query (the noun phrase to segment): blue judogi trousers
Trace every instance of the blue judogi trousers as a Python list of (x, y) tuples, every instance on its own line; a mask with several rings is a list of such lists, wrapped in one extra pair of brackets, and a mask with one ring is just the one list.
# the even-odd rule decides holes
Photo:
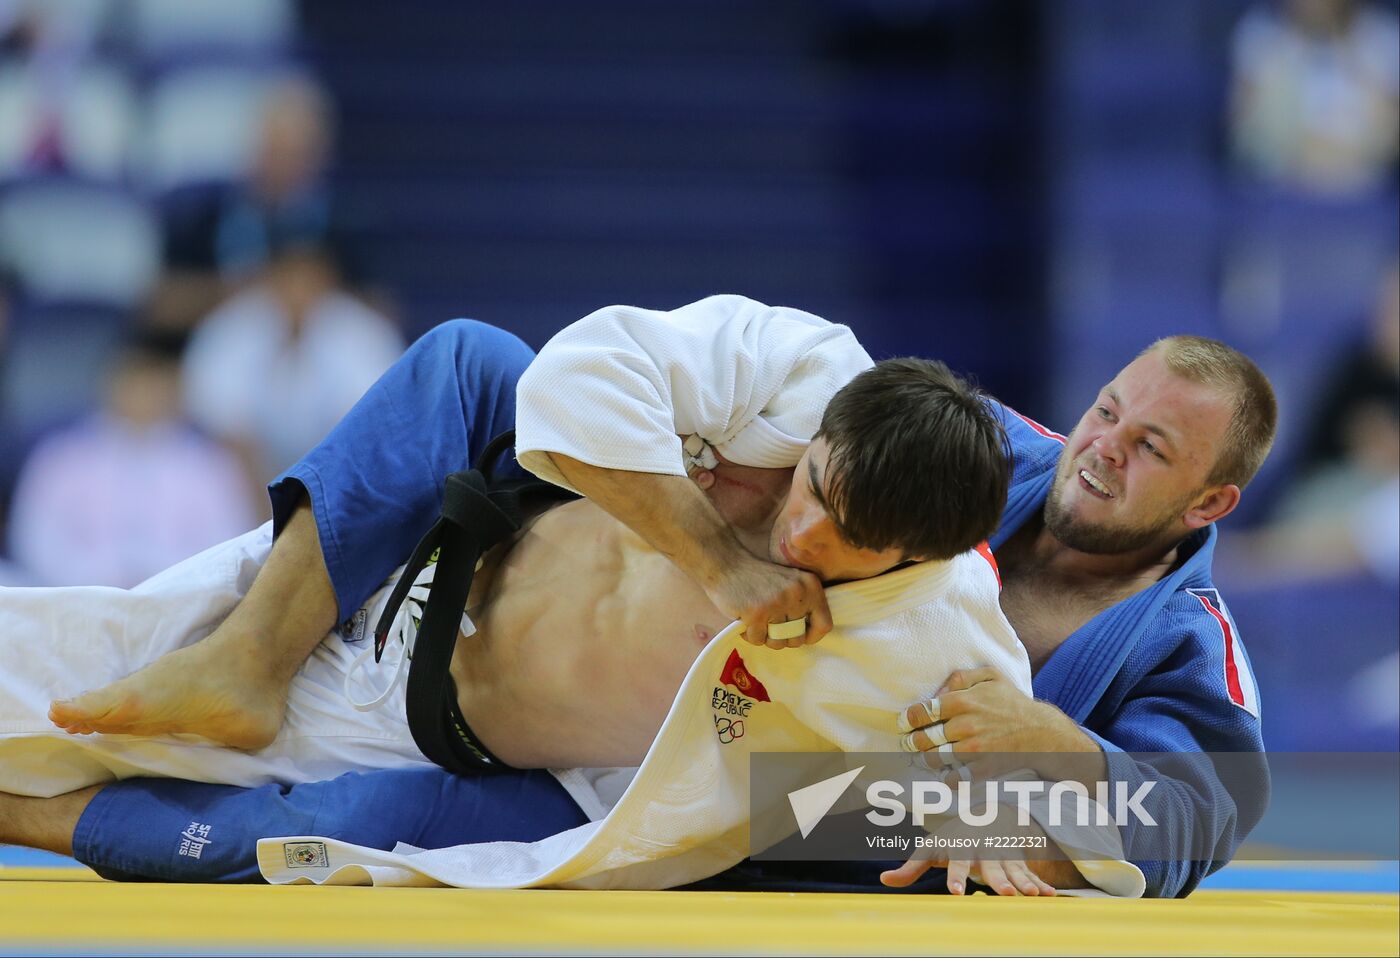
[(261, 838), (294, 835), (317, 835), (389, 851), (400, 841), (424, 849), (487, 841), (535, 841), (587, 822), (587, 818), (557, 780), (541, 769), (462, 778), (437, 767), (418, 767), (346, 774), (325, 782), (251, 788), (151, 778), (128, 779), (100, 789), (81, 816), (73, 836), (73, 856), (107, 879), (179, 882), (261, 882), (256, 860), (256, 841)]

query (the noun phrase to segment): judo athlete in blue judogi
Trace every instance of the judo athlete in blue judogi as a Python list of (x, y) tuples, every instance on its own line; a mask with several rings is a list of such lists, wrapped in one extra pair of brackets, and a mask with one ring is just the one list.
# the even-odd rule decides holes
[[(1004, 581), (1002, 605), (1030, 654), (1036, 699), (1027, 698), (990, 670), (959, 670), (934, 698), (899, 712), (912, 748), (946, 753), (1083, 751), (1102, 754), (1107, 779), (1134, 784), (1147, 774), (1126, 752), (1236, 752), (1260, 756), (1246, 785), (1225, 785), (1207, 763), (1188, 763), (1183, 778), (1158, 784), (1172, 789), (1174, 816), (1165, 830), (1174, 837), (1178, 853), (1140, 861), (1151, 897), (1185, 896), (1208, 874), (1228, 861), (1263, 812), (1268, 793), (1256, 691), (1239, 634), (1210, 577), (1216, 522), (1232, 510), (1272, 443), (1276, 412), (1269, 384), (1247, 359), (1215, 342), (1178, 336), (1149, 348), (1104, 388), (1071, 435), (1062, 437), (1004, 407), (996, 408), (1010, 439), (1014, 475), (1001, 526), (991, 541)], [(456, 323), (426, 336), (324, 443), (271, 489), (280, 524), (303, 493), (307, 495), (338, 610), (354, 610), (437, 516), (442, 477), (471, 460), (487, 431), (509, 424), (511, 364), (494, 369), (496, 391), (481, 400), (450, 383), (466, 353), (460, 338), (471, 329)], [(88, 828), (100, 808), (109, 820), (139, 821), (164, 801), (194, 821), (207, 795), (181, 805), (178, 784), (142, 779), (104, 786), (78, 823), (86, 844), (75, 852), (95, 862), (142, 858), (132, 831)], [(788, 869), (748, 862), (708, 883), (718, 887), (875, 888), (876, 871), (853, 862)], [(355, 825), (370, 816), (356, 798), (410, 773), (391, 770), (290, 789), (316, 789), (317, 808), (354, 810), (353, 821), (317, 823), (364, 845), (388, 839)], [(262, 835), (306, 833), (305, 818), (277, 819), (277, 810), (236, 789), (209, 785), (230, 815), (245, 799)], [(884, 878), (890, 887), (942, 888), (945, 877), (912, 860)], [(951, 891), (964, 891), (965, 869), (946, 878)], [(692, 472), (702, 483), (726, 466)], [(462, 428), (485, 414), (489, 429)], [(404, 788), (399, 805), (415, 803), (413, 788)], [(442, 803), (432, 797), (422, 805), (427, 816)]]
[[(1131, 817), (1122, 829), (1129, 856), (1145, 873), (1148, 897), (1183, 897), (1231, 858), (1267, 808), (1270, 783), (1263, 752), (1258, 691), (1237, 628), (1210, 575), (1217, 532), (1211, 512), (1193, 518), (1198, 525), (1177, 541), (1081, 522), (1077, 529), (1061, 498), (1058, 524), (1106, 564), (1135, 549), (1146, 558), (1128, 565), (1161, 571), (1128, 586), (1128, 595), (1111, 602), (1112, 586), (1088, 596), (1088, 606), (1101, 606), (1065, 635), (1039, 637), (1034, 618), (1010, 608), (1022, 583), (1027, 603), (1063, 608), (1063, 592), (1073, 581), (1053, 577), (1053, 549), (1038, 562), (1016, 543), (1056, 537), (1046, 529), (1047, 501), (1066, 486), (1101, 503), (1127, 496), (1134, 466), (1155, 471), (1180, 464), (1187, 428), (1161, 435), (1163, 391), (1192, 383), (1188, 376), (1235, 383), (1237, 417), (1254, 422), (1238, 431), (1253, 437), (1253, 448), (1233, 453), (1244, 460), (1234, 477), (1241, 486), (1257, 469), (1272, 443), (1277, 411), (1267, 380), (1238, 353), (1186, 338), (1149, 350), (1105, 388), (1068, 438), (1003, 405), (998, 407), (1014, 455), (1012, 482), (1000, 527), (990, 541), (1004, 578), (1003, 605), (1031, 655), (1036, 703), (1027, 702), (986, 671), (953, 676), (935, 703), (913, 705), (904, 715), (914, 749), (958, 751), (958, 728), (977, 720), (980, 752), (1023, 753), (1100, 749), (1106, 758), (1105, 780), (1126, 783), (1130, 794), (1149, 780), (1169, 796), (1152, 807), (1169, 812), (1148, 837)], [(750, 862), (705, 886), (855, 891), (875, 883), (884, 865)], [(1167, 377), (1142, 389), (1140, 363), (1174, 342), (1188, 355), (1167, 365)], [(920, 887), (929, 863), (910, 861), (897, 873), (900, 887)], [(1228, 775), (1201, 753), (1232, 753)], [(1129, 753), (1170, 753), (1164, 762), (1142, 761)], [(1080, 464), (1088, 461), (1096, 474), (1082, 478)], [(1182, 416), (1182, 427), (1199, 425), (1189, 416)], [(1133, 857), (1135, 845), (1152, 857)], [(1107, 483), (1111, 499), (1096, 488)]]

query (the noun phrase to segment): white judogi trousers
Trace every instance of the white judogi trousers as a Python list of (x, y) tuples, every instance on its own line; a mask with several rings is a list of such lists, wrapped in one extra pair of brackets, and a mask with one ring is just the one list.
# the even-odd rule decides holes
[[(44, 798), (115, 779), (152, 776), (243, 786), (325, 780), (346, 772), (428, 764), (407, 732), (401, 682), (378, 709), (359, 712), (346, 701), (345, 678), (354, 660), (373, 638), (369, 634), (383, 591), (366, 604), (370, 626), (351, 642), (334, 632), (321, 642), (292, 681), (284, 727), (273, 743), (257, 752), (241, 752), (195, 736), (71, 735), (55, 727), (47, 718), (48, 703), (106, 685), (170, 652), (205, 638), (244, 596), (271, 549), (271, 523), (199, 554), (128, 590), (103, 587), (0, 588), (0, 791)], [(397, 648), (386, 651), (386, 658), (400, 654)]]

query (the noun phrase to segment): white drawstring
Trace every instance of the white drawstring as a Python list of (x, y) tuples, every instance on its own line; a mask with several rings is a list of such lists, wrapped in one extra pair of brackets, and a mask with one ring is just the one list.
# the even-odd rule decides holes
[[(389, 631), (389, 640), (397, 638), (401, 647), (393, 672), (384, 688), (370, 701), (357, 700), (351, 684), (358, 684), (358, 673), (371, 662), (374, 652), (374, 639), (372, 628), (367, 633), (368, 645), (352, 662), (344, 681), (344, 695), (356, 710), (363, 712), (374, 710), (382, 706), (399, 686), (406, 684), (408, 671), (425, 604), (428, 598), (437, 562), (429, 562), (416, 578), (394, 618)], [(391, 579), (383, 588), (383, 598), (373, 604), (374, 608), (368, 621), (371, 625), (377, 622), (397, 580)], [(475, 633), (475, 626), (464, 612), (461, 623), (462, 634), (469, 636)], [(367, 676), (362, 684), (374, 688)], [(386, 639), (386, 654), (390, 642)]]

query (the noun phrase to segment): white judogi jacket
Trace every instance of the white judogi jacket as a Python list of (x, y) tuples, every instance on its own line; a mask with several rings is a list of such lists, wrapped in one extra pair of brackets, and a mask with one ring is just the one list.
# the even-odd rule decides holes
[(794, 467), (808, 445), (833, 394), (873, 362), (848, 328), (789, 307), (771, 307), (737, 295), (713, 296), (668, 312), (616, 305), (596, 311), (554, 335), (522, 376), (518, 388), (516, 453), (523, 466), (542, 478), (569, 487), (545, 455), (556, 451), (598, 467), (683, 476), (682, 436), (698, 435), (730, 461), (754, 467)]
[[(603, 818), (536, 843), (491, 843), (425, 851), (402, 846), (390, 854), (314, 836), (271, 838), (259, 842), (259, 867), (270, 882), (437, 884), (479, 887), (667, 888), (713, 875), (748, 855), (748, 754), (758, 751), (892, 751), (898, 748), (896, 710), (934, 692), (952, 670), (994, 665), (1025, 693), (1032, 692), (1027, 655), (998, 607), (998, 576), (990, 558), (972, 551), (949, 561), (923, 563), (826, 591), (835, 627), (816, 647), (778, 651), (747, 645), (734, 625), (711, 640), (692, 666), (652, 747), (619, 802), (596, 785), (609, 777), (576, 770), (555, 772), (585, 810), (608, 810)], [(682, 437), (696, 435), (734, 463), (771, 468), (795, 466), (836, 390), (873, 363), (848, 329), (795, 309), (771, 307), (737, 296), (715, 296), (667, 313), (620, 306), (600, 310), (563, 330), (547, 344), (518, 385), (517, 450), (521, 464), (543, 478), (567, 486), (545, 453), (558, 452), (599, 467), (684, 476)], [(1084, 862), (1081, 868), (1112, 894), (1140, 895), (1142, 874), (1127, 862)], [(744, 703), (737, 735), (734, 704)]]
[[(998, 610), (996, 573), (978, 553), (967, 553), (947, 562), (925, 563), (826, 591), (836, 627), (815, 647), (777, 651), (744, 643), (733, 625), (712, 640), (692, 666), (652, 747), (622, 798), (606, 817), (534, 843), (495, 842), (424, 851), (401, 845), (390, 853), (315, 836), (272, 837), (258, 842), (259, 870), (272, 883), (443, 885), (478, 888), (539, 887), (653, 889), (675, 887), (716, 874), (749, 855), (749, 755), (756, 751), (893, 751), (899, 748), (893, 715), (900, 705), (930, 695), (951, 669), (982, 664), (998, 667), (1029, 695), (1030, 685), (1025, 653)], [(1144, 888), (1141, 872), (1129, 862), (1097, 858), (1077, 862), (1082, 872), (1108, 894), (1138, 897)], [(742, 713), (742, 735), (734, 738), (735, 703)]]

